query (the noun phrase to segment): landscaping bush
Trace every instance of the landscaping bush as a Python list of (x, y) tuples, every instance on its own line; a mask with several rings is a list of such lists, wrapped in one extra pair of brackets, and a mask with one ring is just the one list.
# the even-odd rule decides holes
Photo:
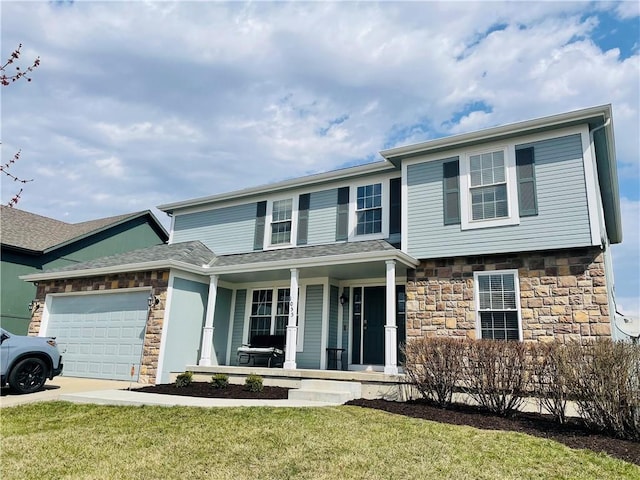
[(571, 366), (569, 370), (569, 390), (575, 398), (580, 415), (591, 428), (607, 431), (619, 437), (640, 441), (640, 345), (602, 339), (585, 346), (574, 344), (568, 346), (569, 361)]
[(562, 424), (566, 423), (566, 405), (570, 394), (569, 375), (570, 362), (567, 348), (558, 342), (550, 343), (535, 343), (529, 345), (529, 351), (531, 367), (531, 382), (534, 395), (538, 397), (539, 404), (547, 410), (558, 423)]
[(498, 340), (478, 340), (465, 342), (466, 347), (462, 386), (464, 391), (481, 405), (490, 411), (505, 416), (510, 415), (521, 406), (527, 393), (529, 374), (527, 364), (527, 347), (524, 343)]
[(465, 349), (462, 339), (442, 338), (437, 337), (433, 338), (422, 337), (409, 340), (404, 349), (405, 355), (405, 362), (404, 369), (409, 381), (420, 393), (426, 399), (431, 400), (443, 407), (451, 406), (452, 396), (462, 377), (463, 354)]
[(211, 384), (214, 388), (218, 389), (222, 389), (226, 388), (229, 384), (229, 377), (227, 374), (219, 373), (214, 375), (213, 375), (211, 379)]
[(181, 388), (189, 386), (192, 383), (193, 379), (193, 372), (189, 371), (185, 371), (184, 373), (179, 374), (176, 378), (175, 385), (177, 388)]
[(249, 391), (254, 392), (261, 392), (263, 389), (263, 378), (260, 376), (255, 374), (251, 374), (246, 377), (245, 381), (245, 385)]

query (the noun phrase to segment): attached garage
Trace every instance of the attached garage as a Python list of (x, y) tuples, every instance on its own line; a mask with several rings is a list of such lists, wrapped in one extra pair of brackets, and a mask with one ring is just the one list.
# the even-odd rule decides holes
[(48, 317), (46, 321), (46, 335), (57, 337), (63, 357), (64, 368), (63, 375), (67, 376), (122, 380), (131, 380), (131, 367), (135, 365), (134, 381), (138, 380), (148, 315), (149, 311), (148, 305), (149, 289), (124, 292), (120, 291), (80, 294), (63, 294), (51, 295), (48, 299)]

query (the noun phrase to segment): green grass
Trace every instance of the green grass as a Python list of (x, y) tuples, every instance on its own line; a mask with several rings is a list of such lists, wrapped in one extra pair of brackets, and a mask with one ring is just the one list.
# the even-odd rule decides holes
[(1, 409), (0, 474), (1, 479), (189, 479), (416, 479), (443, 478), (452, 480), (473, 479), (640, 479), (640, 467), (604, 455), (570, 449), (558, 443), (521, 434), (485, 431), (396, 416), (379, 411), (352, 407), (305, 409), (248, 408), (220, 409), (94, 406), (52, 402)]

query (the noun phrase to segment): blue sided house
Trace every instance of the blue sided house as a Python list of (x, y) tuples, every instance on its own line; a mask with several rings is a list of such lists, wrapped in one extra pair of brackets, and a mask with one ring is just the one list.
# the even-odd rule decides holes
[(193, 370), (210, 374), (245, 369), (296, 379), (329, 370), (355, 378), (369, 374), (381, 379), (402, 376), (402, 344), (412, 337), (440, 336), (500, 339), (515, 341), (588, 341), (598, 337), (623, 338), (616, 324), (610, 245), (622, 240), (611, 106), (605, 105), (381, 151), (382, 161), (158, 207), (172, 218), (169, 243), (21, 277), (37, 284), (37, 299), (43, 306), (35, 311), (29, 328), (32, 334), (57, 336), (66, 353), (64, 374), (129, 380), (133, 366), (135, 381), (167, 384), (178, 371)]

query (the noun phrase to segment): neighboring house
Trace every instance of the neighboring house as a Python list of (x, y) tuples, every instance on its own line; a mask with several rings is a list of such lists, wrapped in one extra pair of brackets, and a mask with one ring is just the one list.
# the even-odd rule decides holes
[[(62, 344), (69, 330), (104, 325), (104, 319), (134, 303), (139, 313), (127, 338), (123, 331), (120, 345), (131, 346), (129, 362), (115, 365), (94, 354), (87, 375), (129, 379), (131, 364), (141, 365), (134, 378), (146, 382), (168, 382), (171, 374), (193, 365), (237, 365), (236, 349), (261, 333), (286, 336), (284, 370), (328, 369), (336, 358), (343, 369), (399, 373), (399, 346), (409, 338), (423, 335), (539, 341), (582, 341), (619, 335), (614, 328), (613, 279), (609, 244), (621, 242), (621, 225), (611, 107), (601, 106), (382, 151), (383, 161), (234, 192), (159, 206), (172, 217), (170, 244), (22, 277), (38, 283), (38, 299), (45, 305), (33, 318), (31, 334), (57, 335)], [(95, 334), (85, 339), (87, 350), (104, 351), (104, 341)], [(77, 358), (66, 353), (65, 372), (67, 366)], [(102, 314), (81, 314), (92, 309)], [(145, 328), (144, 339), (135, 335)]]
[(139, 212), (73, 224), (45, 217), (3, 205), (0, 210), (1, 273), (0, 302), (1, 313), (0, 322), (3, 328), (16, 334), (26, 335), (31, 319), (31, 312), (36, 304), (32, 302), (36, 295), (36, 286), (19, 279), (20, 276), (77, 264), (96, 258), (159, 244), (168, 241), (168, 233), (150, 211)]

